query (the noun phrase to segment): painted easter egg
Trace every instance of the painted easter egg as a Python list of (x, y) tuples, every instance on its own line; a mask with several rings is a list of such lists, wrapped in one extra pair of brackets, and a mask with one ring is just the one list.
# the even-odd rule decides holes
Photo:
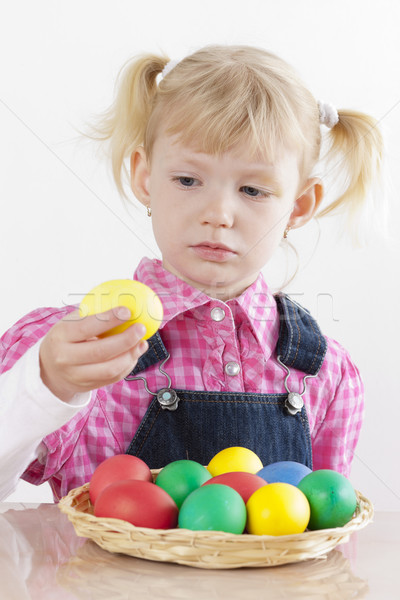
[(244, 502), (246, 503), (252, 494), (258, 489), (266, 484), (266, 481), (262, 478), (255, 474), (247, 472), (230, 472), (228, 473), (223, 473), (209, 479), (202, 485), (217, 484), (226, 485), (236, 490), (241, 496)]
[(313, 472), (302, 479), (297, 487), (306, 495), (309, 502), (311, 510), (311, 516), (308, 528), (312, 530), (340, 527), (350, 521), (357, 506), (357, 497), (354, 488), (348, 479), (343, 475), (333, 470), (325, 469), (321, 469)]
[(296, 487), (290, 484), (278, 482), (265, 485), (257, 490), (249, 499), (246, 505), (248, 515), (247, 520), (246, 529), (250, 534), (261, 535), (271, 535), (276, 536), (298, 534), (304, 532), (308, 524), (310, 516), (310, 507), (306, 496)]
[(240, 494), (230, 487), (219, 484), (215, 484), (201, 487), (195, 490), (184, 500), (179, 513), (178, 523), (179, 527), (192, 530), (204, 530), (223, 531), (228, 533), (239, 534), (243, 533), (246, 523), (246, 506)]
[(209, 471), (201, 464), (191, 460), (184, 459), (169, 463), (158, 474), (155, 483), (166, 491), (174, 500), (179, 509), (187, 496), (193, 491), (199, 487), (205, 482), (211, 478)]
[(108, 485), (98, 497), (94, 506), (94, 513), (96, 517), (121, 519), (139, 527), (159, 529), (168, 529), (176, 527), (178, 516), (178, 507), (172, 498), (161, 488), (151, 482), (138, 480), (121, 480)]
[(138, 457), (126, 454), (120, 454), (108, 458), (101, 462), (95, 470), (90, 480), (89, 487), (89, 496), (93, 505), (97, 498), (104, 489), (109, 485), (119, 480), (136, 479), (147, 481), (152, 481), (152, 476), (151, 471), (147, 464)]
[(237, 446), (223, 449), (214, 456), (208, 464), (207, 468), (213, 477), (228, 472), (243, 471), (253, 473), (257, 473), (263, 466), (259, 457), (251, 450), (244, 447)]
[(151, 288), (140, 282), (127, 279), (119, 279), (107, 281), (93, 288), (83, 299), (80, 304), (79, 311), (80, 316), (83, 317), (104, 312), (120, 306), (125, 306), (131, 311), (131, 318), (112, 328), (98, 337), (105, 337), (122, 332), (134, 323), (142, 323), (146, 328), (146, 333), (142, 339), (147, 339), (156, 333), (163, 319), (163, 309), (162, 304), (159, 298)]
[(279, 482), (288, 483), (297, 486), (301, 479), (313, 471), (310, 468), (303, 464), (295, 461), (278, 461), (265, 466), (256, 474), (264, 479), (269, 483)]

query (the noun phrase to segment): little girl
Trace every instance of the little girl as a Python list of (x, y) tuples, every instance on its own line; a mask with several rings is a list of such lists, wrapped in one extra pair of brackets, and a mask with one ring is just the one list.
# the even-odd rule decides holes
[(320, 208), (323, 195), (321, 181), (312, 174), (321, 152), (321, 124), (329, 129), (329, 158), (341, 159), (348, 184), (342, 195), (318, 214), (348, 207), (353, 218), (362, 207), (382, 155), (381, 138), (374, 119), (354, 111), (339, 111), (316, 100), (285, 62), (261, 49), (241, 46), (215, 46), (202, 49), (176, 63), (160, 56), (142, 56), (126, 65), (116, 98), (97, 130), (100, 138), (109, 142), (114, 176), (119, 190), (123, 193), (122, 175), (126, 159), (130, 159), (130, 184), (134, 195), (148, 212), (163, 261), (142, 259), (132, 277), (150, 286), (162, 300), (165, 315), (158, 332), (145, 343), (143, 325), (135, 324), (116, 336), (102, 338), (98, 335), (129, 317), (124, 308), (80, 319), (75, 307), (37, 309), (20, 320), (2, 337), (0, 391), (1, 421), (0, 450), (1, 494), (3, 498), (14, 489), (20, 477), (37, 485), (49, 480), (55, 499), (88, 481), (99, 462), (119, 452), (137, 455), (154, 468), (185, 457), (206, 464), (218, 450), (231, 446), (246, 446), (258, 454), (264, 464), (282, 460), (297, 460), (315, 469), (332, 468), (348, 476), (361, 425), (363, 409), (362, 381), (347, 352), (336, 341), (325, 338), (309, 313), (282, 293), (273, 296), (260, 272), (290, 230), (306, 224)]

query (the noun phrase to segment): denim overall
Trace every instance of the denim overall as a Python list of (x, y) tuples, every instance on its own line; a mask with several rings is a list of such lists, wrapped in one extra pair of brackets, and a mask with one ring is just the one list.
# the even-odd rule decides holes
[[(278, 461), (288, 460), (300, 462), (312, 468), (312, 448), (307, 414), (301, 397), (305, 390), (305, 382), (303, 392), (290, 394), (295, 400), (290, 403), (287, 393), (270, 394), (192, 391), (164, 388), (152, 401), (126, 453), (142, 458), (152, 469), (160, 468), (175, 460), (190, 459), (206, 465), (217, 452), (230, 446), (244, 446), (254, 451), (265, 465)], [(327, 347), (327, 343), (316, 322), (307, 311), (285, 295), (280, 294), (275, 297), (280, 317), (280, 328), (278, 341), (275, 353), (282, 365), (282, 378), (286, 370), (285, 388), (289, 373), (289, 367), (294, 367), (309, 376), (316, 376), (323, 362)], [(149, 349), (140, 359), (127, 380), (132, 379), (148, 367), (164, 360), (169, 356), (160, 335), (157, 333), (148, 340)], [(171, 396), (170, 391), (177, 394), (178, 399), (168, 411), (162, 402), (162, 395)]]

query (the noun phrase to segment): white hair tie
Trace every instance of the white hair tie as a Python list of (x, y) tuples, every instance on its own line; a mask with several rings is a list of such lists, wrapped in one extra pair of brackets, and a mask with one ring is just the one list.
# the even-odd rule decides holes
[(335, 107), (331, 104), (320, 101), (318, 101), (319, 114), (319, 118), (320, 124), (322, 124), (329, 128), (333, 127), (337, 124), (339, 120), (339, 116), (337, 111)]
[(167, 62), (162, 71), (160, 75), (162, 75), (161, 76), (160, 80), (164, 79), (173, 69), (180, 61), (181, 60), (169, 60), (171, 61)]

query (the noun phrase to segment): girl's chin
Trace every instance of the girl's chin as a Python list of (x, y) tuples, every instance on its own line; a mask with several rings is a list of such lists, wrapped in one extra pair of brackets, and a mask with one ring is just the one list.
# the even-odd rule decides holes
[(231, 299), (238, 296), (253, 283), (257, 276), (256, 274), (251, 280), (236, 280), (228, 276), (228, 265), (225, 263), (217, 263), (201, 261), (187, 269), (173, 265), (167, 261), (163, 261), (163, 267), (167, 270), (186, 283), (211, 297), (224, 301)]

